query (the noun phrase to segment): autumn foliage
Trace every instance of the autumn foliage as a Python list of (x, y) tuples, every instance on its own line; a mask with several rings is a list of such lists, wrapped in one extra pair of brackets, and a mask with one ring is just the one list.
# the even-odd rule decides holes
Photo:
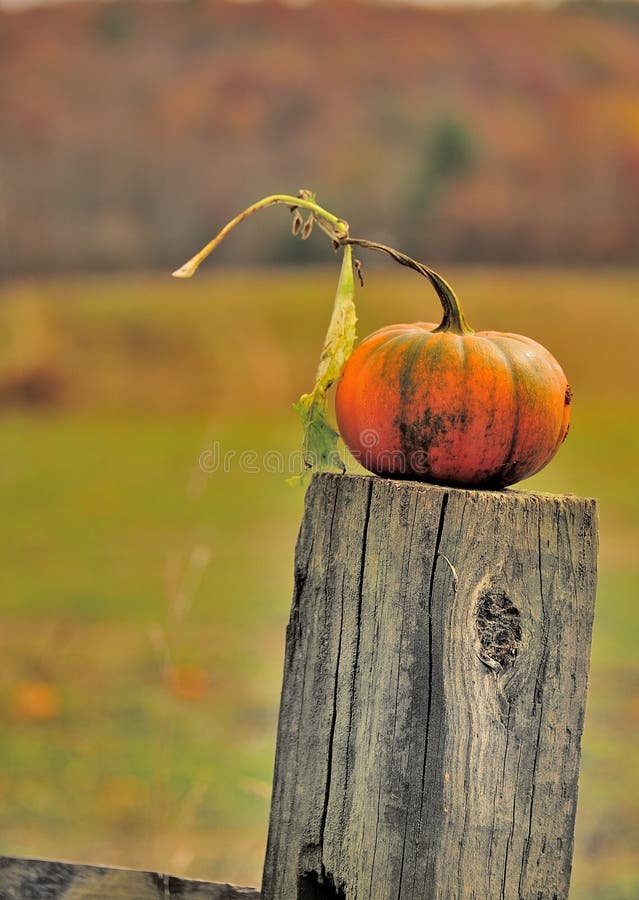
[[(0, 205), (0, 267), (4, 274), (74, 268), (170, 267), (180, 261), (239, 206), (281, 184), (314, 185), (327, 203), (344, 211), (355, 230), (369, 232), (372, 217), (385, 224), (378, 237), (424, 259), (609, 262), (633, 260), (639, 249), (639, 22), (625, 14), (626, 6), (577, 6), (446, 11), (327, 1), (298, 8), (272, 3), (239, 4), (194, 0), (187, 3), (76, 4), (0, 14), (0, 156), (2, 163)], [(274, 229), (268, 240), (259, 224), (223, 249), (226, 258), (282, 260), (323, 251), (314, 240), (300, 248)]]

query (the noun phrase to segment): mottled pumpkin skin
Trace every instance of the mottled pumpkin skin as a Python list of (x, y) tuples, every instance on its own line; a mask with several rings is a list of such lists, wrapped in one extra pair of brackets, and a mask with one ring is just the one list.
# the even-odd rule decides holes
[(568, 432), (571, 394), (565, 375), (554, 357), (543, 346), (524, 336), (489, 331), (460, 335), (448, 331), (434, 332), (436, 325), (429, 323), (391, 325), (372, 334), (357, 346), (346, 365), (336, 393), (336, 414), (340, 432), (348, 448), (364, 467), (379, 475), (410, 478), (448, 485), (498, 488), (513, 484), (539, 471), (554, 455)]

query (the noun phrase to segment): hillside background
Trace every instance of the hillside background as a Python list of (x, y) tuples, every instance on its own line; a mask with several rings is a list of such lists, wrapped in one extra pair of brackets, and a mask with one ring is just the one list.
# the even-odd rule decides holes
[[(327, 0), (295, 9), (272, 1), (251, 4), (190, 0), (178, 3), (99, 3), (0, 12), (0, 272), (7, 276), (20, 272), (174, 266), (241, 206), (264, 193), (310, 187), (352, 223), (354, 231), (383, 238), (431, 260), (599, 263), (634, 262), (639, 250), (639, 17), (637, 4), (569, 4), (554, 10), (533, 7), (443, 11)], [(255, 225), (222, 250), (227, 259), (285, 261), (318, 252), (316, 244), (303, 248)]]

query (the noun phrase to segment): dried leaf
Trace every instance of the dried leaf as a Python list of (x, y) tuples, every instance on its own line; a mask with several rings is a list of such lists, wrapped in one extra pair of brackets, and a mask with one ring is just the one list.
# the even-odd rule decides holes
[(298, 209), (296, 209), (293, 219), (292, 226), (292, 234), (297, 235), (300, 231), (302, 227), (303, 222), (303, 218)]
[(301, 235), (302, 240), (307, 240), (310, 236), (312, 232), (314, 223), (314, 216), (311, 214), (304, 223), (302, 228)]
[(333, 309), (317, 371), (315, 384), (311, 392), (303, 395), (294, 406), (304, 428), (303, 446), (306, 470), (302, 475), (289, 479), (289, 483), (304, 483), (313, 472), (332, 470), (344, 471), (344, 465), (339, 454), (337, 444), (339, 436), (328, 420), (328, 407), (327, 394), (331, 387), (340, 376), (353, 348), (356, 337), (356, 323), (357, 319), (354, 301), (354, 280), (351, 246), (344, 247), (344, 255)]

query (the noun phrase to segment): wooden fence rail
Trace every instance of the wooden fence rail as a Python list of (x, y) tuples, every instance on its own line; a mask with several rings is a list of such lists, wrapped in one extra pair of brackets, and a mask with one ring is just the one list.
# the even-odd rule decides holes
[(63, 862), (0, 856), (0, 900), (188, 900), (259, 900), (260, 894), (256, 889), (238, 887), (230, 885), (183, 879), (160, 873), (85, 865)]
[(569, 496), (463, 490), (369, 477), (322, 474), (309, 487), (296, 553), (294, 594), (288, 629), (269, 832), (261, 895), (253, 889), (182, 880), (165, 875), (0, 857), (0, 900), (192, 898), (214, 900), (558, 900), (568, 897), (579, 764), (596, 581), (597, 521), (595, 501)]

